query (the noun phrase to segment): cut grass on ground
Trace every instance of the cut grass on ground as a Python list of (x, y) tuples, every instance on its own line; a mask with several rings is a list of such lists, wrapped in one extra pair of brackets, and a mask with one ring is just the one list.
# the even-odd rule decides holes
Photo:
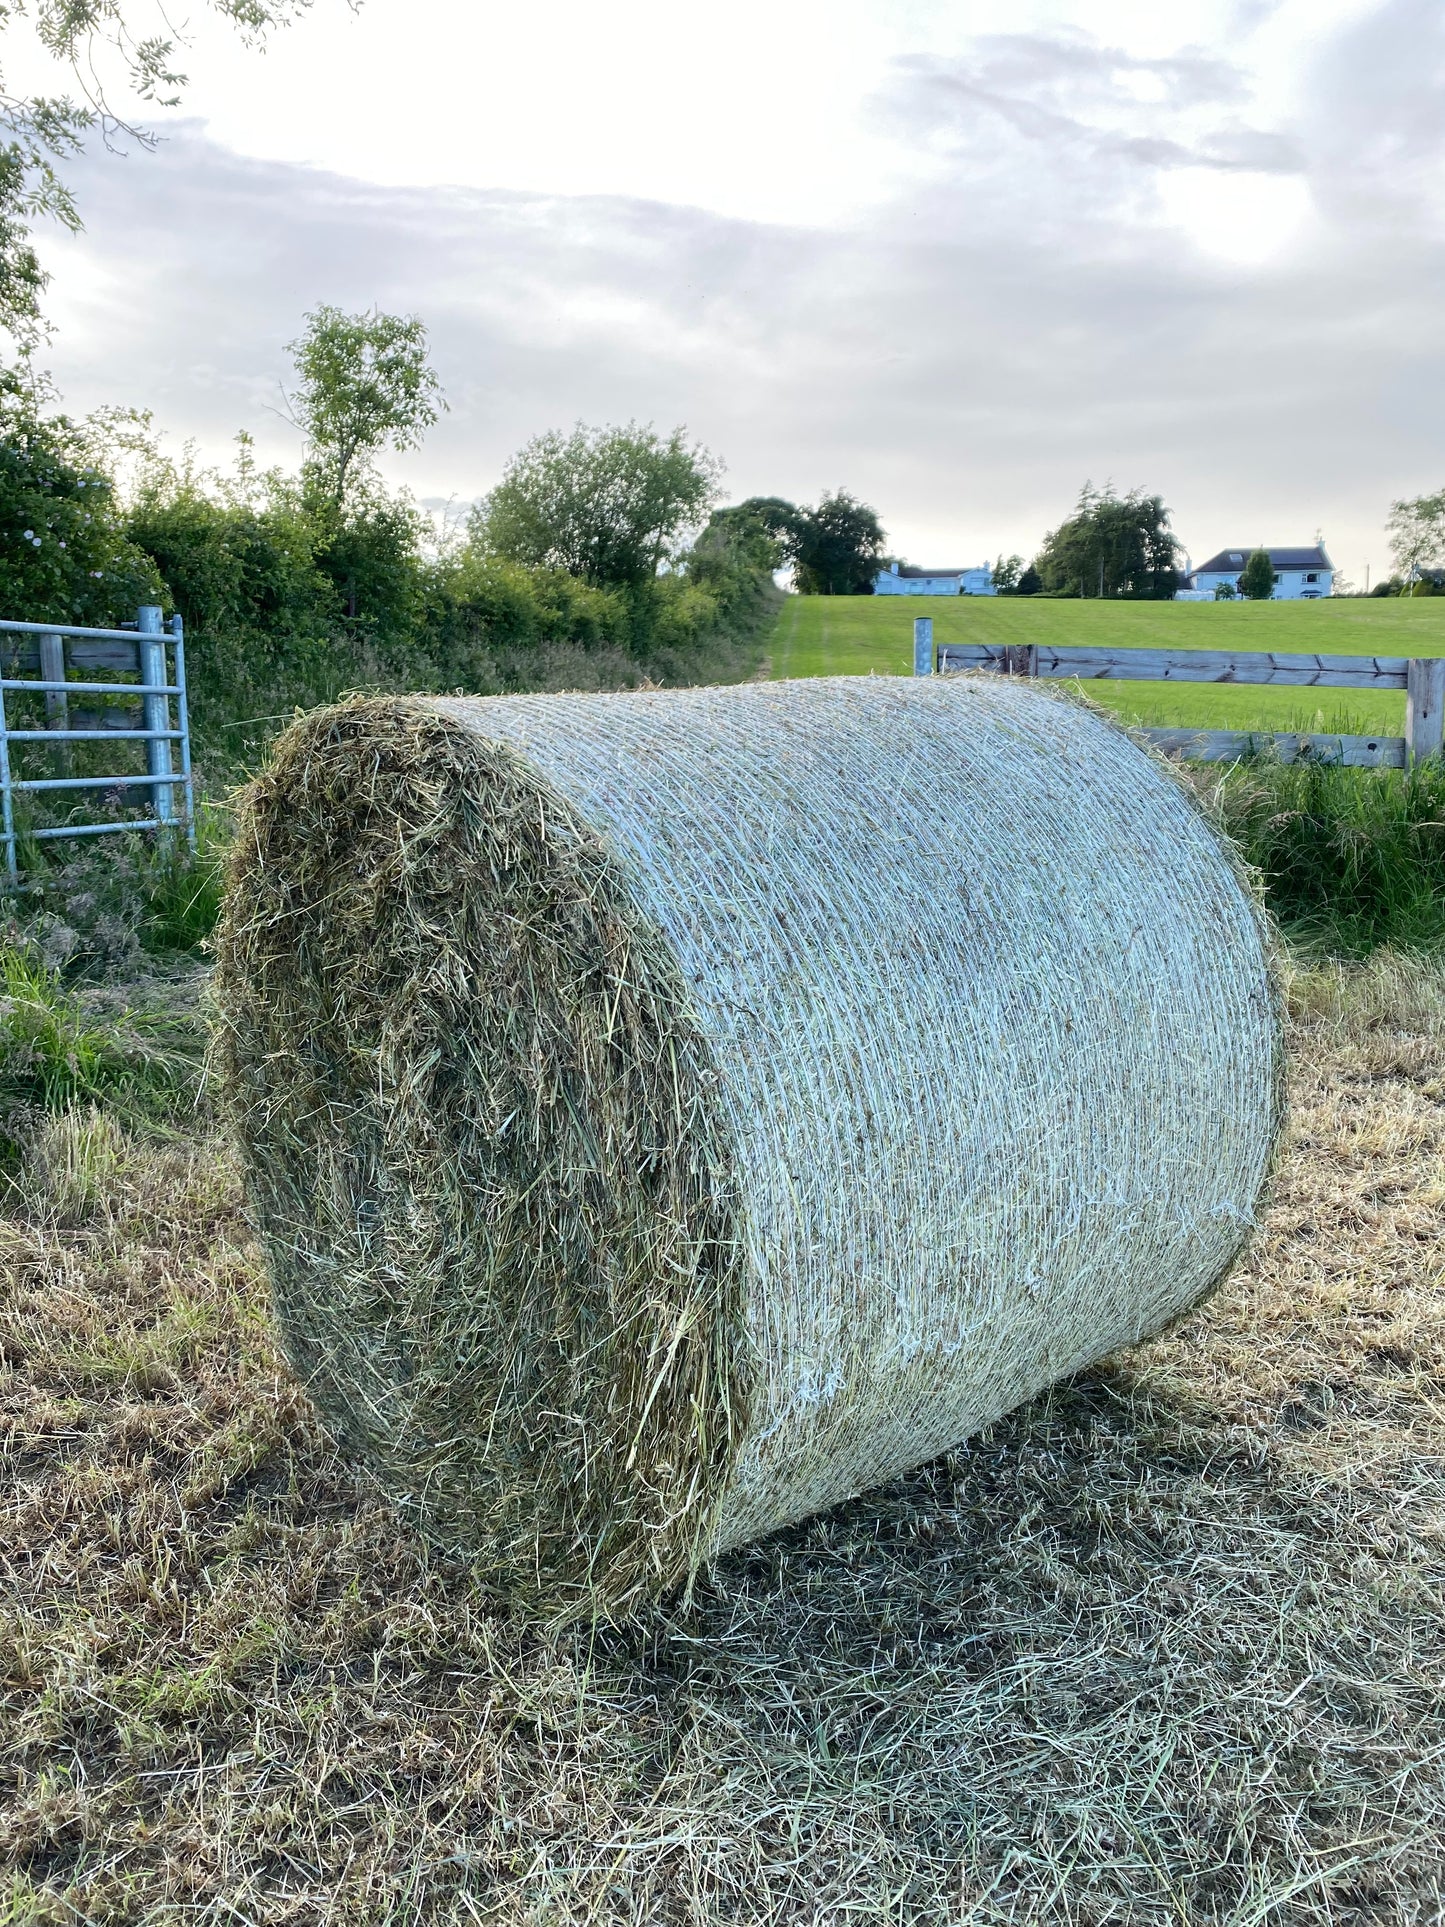
[[(1445, 598), (1324, 599), (1319, 602), (1186, 604), (978, 597), (937, 598), (788, 596), (768, 648), (775, 678), (864, 673), (911, 674), (913, 618), (932, 616), (936, 642), (1045, 643), (1075, 646), (1266, 649), (1278, 652), (1400, 656), (1445, 654)], [(1143, 724), (1252, 729), (1345, 729), (1358, 733), (1400, 734), (1404, 728), (1402, 694), (1334, 691), (1322, 703), (1309, 691), (1217, 685), (1090, 683), (1089, 693)]]
[(1227, 1289), (1171, 1336), (1083, 1374), (917, 1474), (721, 1562), (689, 1606), (675, 1602), (631, 1627), (547, 1639), (510, 1620), (463, 1569), (425, 1550), (333, 1452), (273, 1345), (257, 1254), (220, 1146), (142, 1143), (101, 1112), (71, 1111), (36, 1139), (1, 1231), (0, 1384), (6, 1463), (0, 1562), (0, 1922), (509, 1923), (514, 1927), (819, 1927), (855, 1920), (909, 1927), (1127, 1922), (1132, 1927), (1422, 1927), (1441, 1918), (1445, 1743), (1442, 1508), (1445, 1504), (1445, 1075), (1445, 971), (1387, 957), (1299, 976), (1291, 993), (1294, 1120), (1264, 1238)]

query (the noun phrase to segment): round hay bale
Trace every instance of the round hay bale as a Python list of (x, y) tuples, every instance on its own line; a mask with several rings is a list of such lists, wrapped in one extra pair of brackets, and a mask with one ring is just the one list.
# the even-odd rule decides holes
[(1280, 1123), (1280, 1016), (1264, 921), (1234, 860), (1168, 770), (1087, 707), (1006, 679), (846, 679), (653, 693), (347, 702), (297, 722), (245, 802), (218, 949), (223, 1069), (287, 1348), (329, 1424), (433, 1535), (474, 1552), (497, 1581), (534, 1610), (623, 1612), (725, 1549), (857, 1493), (951, 1446), (1064, 1374), (1162, 1328), (1224, 1276), (1250, 1230)]

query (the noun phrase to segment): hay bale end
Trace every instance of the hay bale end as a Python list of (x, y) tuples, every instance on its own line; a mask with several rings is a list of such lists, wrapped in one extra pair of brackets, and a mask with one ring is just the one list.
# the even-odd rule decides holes
[(538, 1611), (624, 1613), (721, 1551), (874, 1485), (956, 1443), (1060, 1376), (1163, 1327), (1227, 1273), (1252, 1225), (1280, 1119), (1280, 1014), (1263, 919), (1236, 862), (1170, 773), (1087, 707), (1004, 679), (853, 679), (605, 696), (349, 700), (288, 730), (245, 804), (217, 949), (221, 1065), (286, 1346), (330, 1426), (431, 1534), (470, 1551), (517, 1600)]

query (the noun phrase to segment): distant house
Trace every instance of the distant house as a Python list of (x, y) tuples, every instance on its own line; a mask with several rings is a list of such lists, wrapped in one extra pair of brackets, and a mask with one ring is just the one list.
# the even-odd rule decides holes
[[(1267, 549), (1275, 576), (1273, 599), (1312, 599), (1331, 596), (1334, 570), (1323, 545), (1310, 547), (1271, 547)], [(1183, 593), (1189, 600), (1212, 597), (1219, 582), (1228, 582), (1238, 591), (1239, 581), (1252, 549), (1241, 546), (1219, 552), (1188, 575)]]
[(934, 569), (916, 568), (893, 563), (890, 568), (877, 576), (874, 586), (875, 595), (954, 596), (962, 594), (995, 595), (990, 565), (974, 568)]

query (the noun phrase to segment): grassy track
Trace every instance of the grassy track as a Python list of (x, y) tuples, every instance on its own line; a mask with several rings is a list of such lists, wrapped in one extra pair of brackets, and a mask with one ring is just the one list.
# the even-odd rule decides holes
[[(974, 641), (1164, 648), (1229, 647), (1371, 655), (1445, 655), (1445, 599), (1329, 599), (1318, 602), (1251, 604), (1128, 603), (997, 598), (788, 597), (771, 645), (772, 674), (779, 677), (910, 672), (913, 618), (933, 616), (937, 642)], [(1215, 685), (1114, 684), (1091, 684), (1091, 693), (1144, 723), (1246, 728), (1352, 728), (1361, 732), (1401, 733), (1404, 697), (1395, 693), (1333, 692), (1323, 708), (1300, 691)]]

